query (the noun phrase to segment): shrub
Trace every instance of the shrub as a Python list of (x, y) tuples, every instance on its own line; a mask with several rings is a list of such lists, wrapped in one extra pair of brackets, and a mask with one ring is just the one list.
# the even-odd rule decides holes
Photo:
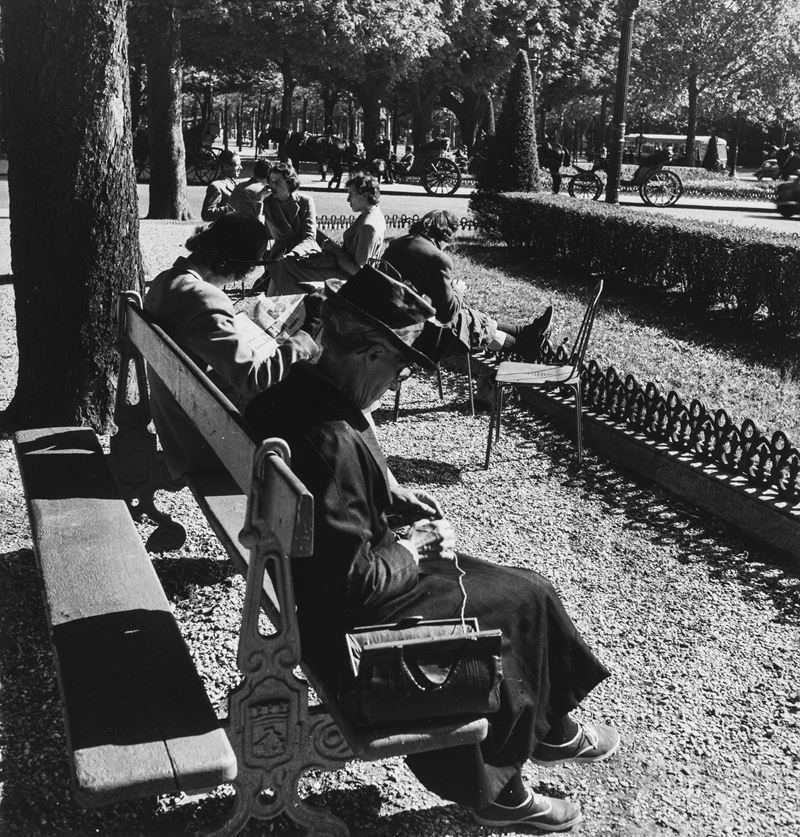
[(540, 187), (535, 135), (532, 87), (528, 60), (524, 51), (519, 49), (516, 62), (511, 73), (501, 114), (498, 119), (496, 133), (490, 146), (487, 158), (478, 171), (477, 188), (488, 191), (538, 191)]
[(764, 309), (776, 327), (789, 337), (798, 331), (800, 320), (800, 236), (658, 215), (620, 206), (581, 201), (559, 196), (515, 194), (492, 195), (475, 193), (470, 204), (480, 229), (488, 238), (527, 247), (538, 260), (558, 261), (563, 268), (581, 273), (596, 272), (605, 274), (610, 281), (673, 290), (683, 295), (688, 303), (702, 310), (724, 305), (740, 320), (751, 320)]

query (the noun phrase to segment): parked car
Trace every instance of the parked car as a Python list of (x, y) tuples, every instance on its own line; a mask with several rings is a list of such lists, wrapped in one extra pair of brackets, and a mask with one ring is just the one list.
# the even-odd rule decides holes
[(779, 177), (781, 172), (781, 168), (776, 158), (770, 158), (765, 160), (755, 172), (755, 176), (759, 181), (766, 177), (776, 181)]
[(793, 180), (788, 182), (778, 184), (776, 188), (776, 203), (778, 211), (784, 218), (789, 218), (800, 212), (800, 175)]

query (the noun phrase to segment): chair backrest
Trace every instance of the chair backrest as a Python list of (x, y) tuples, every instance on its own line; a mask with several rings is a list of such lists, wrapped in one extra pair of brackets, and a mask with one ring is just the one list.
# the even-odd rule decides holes
[(378, 257), (368, 259), (368, 264), (378, 270), (386, 274), (397, 281), (402, 282), (404, 281), (400, 273), (395, 266), (383, 259), (383, 258)]
[(572, 350), (573, 370), (573, 374), (580, 372), (584, 357), (591, 333), (596, 312), (603, 289), (605, 280), (601, 279), (594, 287), (591, 293), (591, 298), (586, 310)]

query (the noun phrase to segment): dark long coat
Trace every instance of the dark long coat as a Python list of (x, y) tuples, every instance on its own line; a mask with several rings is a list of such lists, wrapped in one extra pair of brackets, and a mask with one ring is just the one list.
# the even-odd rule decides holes
[[(341, 685), (349, 675), (344, 635), (352, 626), (388, 622), (416, 614), (429, 618), (457, 618), (462, 603), (452, 560), (426, 560), (417, 565), (408, 549), (398, 543), (386, 520), (390, 505), (386, 463), (374, 433), (361, 412), (310, 364), (297, 364), (285, 380), (253, 400), (245, 415), (260, 437), (278, 435), (289, 441), (293, 469), (315, 497), (315, 552), (312, 558), (296, 560), (293, 571), (303, 655), (331, 686)], [(503, 678), (500, 711), (490, 716), (490, 732), (484, 743), (408, 757), (409, 766), (431, 791), (459, 803), (480, 808), (492, 801), (556, 721), (576, 706), (608, 673), (581, 639), (550, 582), (536, 572), (503, 566), (462, 555), (459, 562), (466, 573), (467, 617), (478, 617), (480, 627), (502, 629)]]
[[(409, 234), (391, 241), (382, 258), (398, 270), (404, 280), (410, 284), (422, 295), (429, 299), (436, 312), (436, 319), (468, 349), (484, 346), (494, 338), (498, 324), (484, 312), (466, 305), (460, 292), (452, 285), (455, 279), (453, 260), (430, 239), (420, 234)], [(422, 351), (437, 360), (446, 353), (447, 343), (443, 343), (443, 351), (432, 348), (429, 342), (434, 339), (434, 334), (429, 329), (419, 346)]]

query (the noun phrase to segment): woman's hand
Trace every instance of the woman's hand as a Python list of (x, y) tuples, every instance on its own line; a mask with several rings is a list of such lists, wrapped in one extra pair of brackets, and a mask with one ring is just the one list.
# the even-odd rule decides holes
[(412, 524), (405, 538), (416, 548), (420, 560), (439, 558), (454, 558), (456, 542), (453, 528), (448, 520), (442, 518), (437, 520), (420, 520)]

